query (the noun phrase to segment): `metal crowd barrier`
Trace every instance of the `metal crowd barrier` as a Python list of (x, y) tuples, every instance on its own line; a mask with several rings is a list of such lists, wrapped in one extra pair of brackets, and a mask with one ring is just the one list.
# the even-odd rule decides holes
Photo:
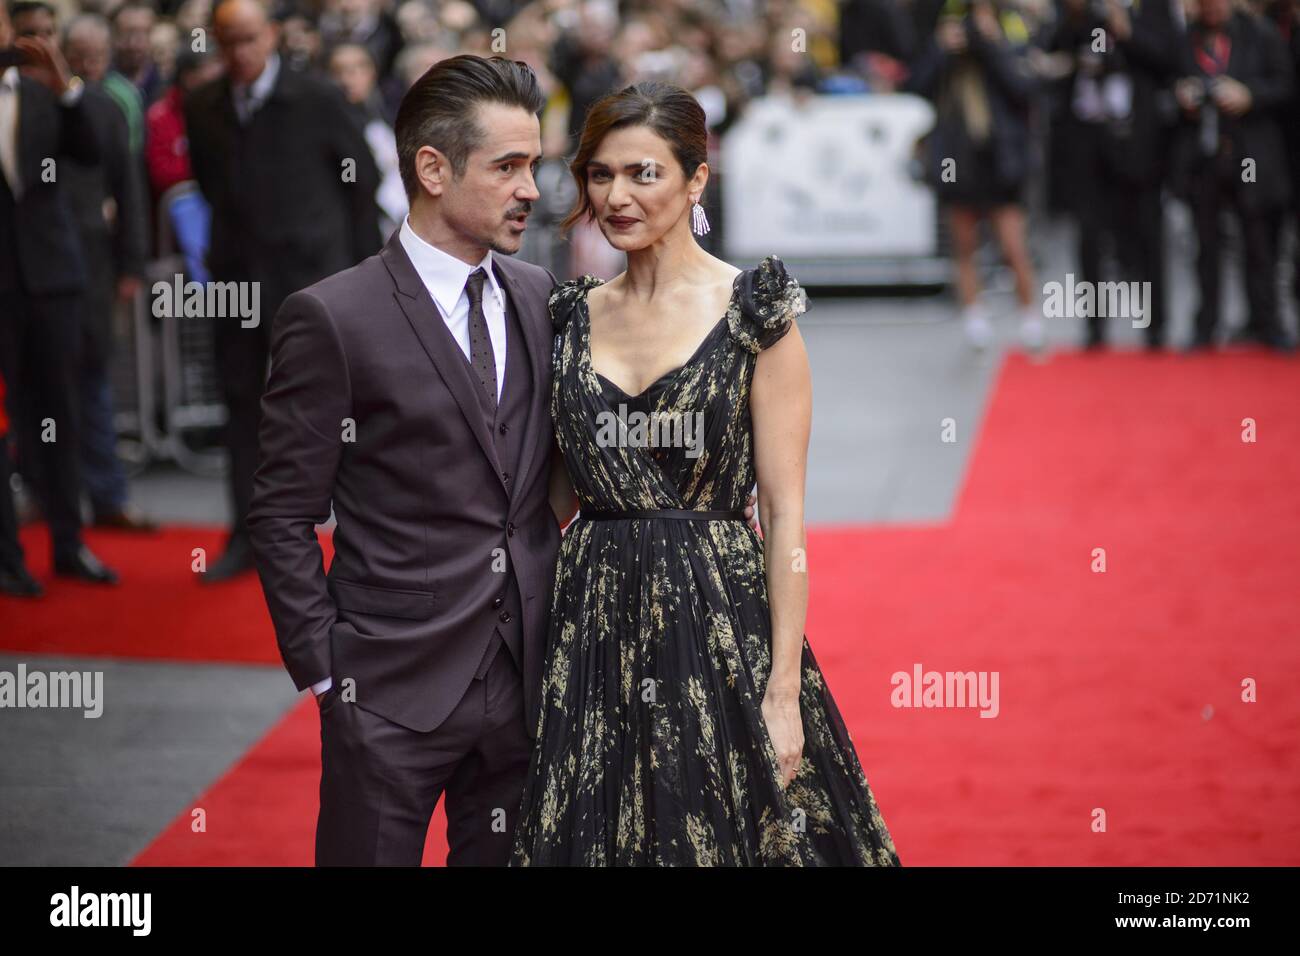
[(170, 287), (177, 276), (201, 281), (207, 277), (193, 274), (201, 267), (201, 256), (182, 236), (179, 242), (172, 212), (187, 204), (196, 209), (201, 199), (196, 182), (187, 181), (170, 188), (158, 202), (156, 232), (159, 257), (149, 264), (147, 302), (142, 305), (146, 321), (156, 322), (158, 369), (162, 399), (160, 413), (163, 433), (156, 445), (158, 452), (191, 473), (209, 476), (223, 475), (229, 466), (224, 452), (214, 438), (214, 431), (224, 425), (227, 415), (215, 366), (210, 318), (169, 314), (154, 318), (151, 305), (153, 283), (164, 282)]

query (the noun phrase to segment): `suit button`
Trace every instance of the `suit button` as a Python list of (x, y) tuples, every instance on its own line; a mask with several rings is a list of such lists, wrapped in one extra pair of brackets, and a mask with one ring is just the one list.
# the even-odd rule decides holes
[(499, 617), (500, 621), (504, 623), (508, 623), (511, 619), (511, 614), (507, 611), (503, 611)]
[(512, 521), (507, 526), (507, 532), (508, 536), (514, 536), (516, 528)]
[(504, 423), (500, 423), (498, 428), (500, 434), (505, 435), (508, 430), (508, 425)]
[(502, 472), (502, 480), (505, 482), (509, 482), (510, 478), (510, 474), (507, 472)]
[(497, 597), (492, 603), (493, 608), (497, 608), (501, 607), (504, 602), (502, 597)]

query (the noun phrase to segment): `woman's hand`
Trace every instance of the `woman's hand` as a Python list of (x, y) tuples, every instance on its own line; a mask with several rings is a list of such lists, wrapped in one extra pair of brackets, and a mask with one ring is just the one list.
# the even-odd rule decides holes
[(795, 777), (801, 762), (804, 740), (797, 687), (774, 686), (770, 682), (761, 705), (761, 710), (777, 755), (782, 787), (786, 787)]

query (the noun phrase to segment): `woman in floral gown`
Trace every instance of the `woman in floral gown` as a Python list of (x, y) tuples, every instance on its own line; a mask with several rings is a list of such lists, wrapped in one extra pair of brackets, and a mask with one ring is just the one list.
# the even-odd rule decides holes
[[(802, 630), (807, 598), (802, 515), (803, 475), (811, 407), (806, 354), (793, 320), (807, 308), (804, 292), (775, 255), (740, 273), (701, 250), (690, 233), (691, 208), (706, 183), (703, 112), (688, 92), (665, 84), (643, 83), (612, 94), (592, 108), (572, 167), (581, 196), (568, 225), (588, 215), (628, 257), (628, 271), (607, 283), (588, 275), (555, 288), (549, 303), (555, 333), (552, 410), (557, 446), (552, 487), (558, 516), (581, 510), (564, 535), (556, 570), (537, 740), (513, 837), (511, 865), (899, 865), (899, 860), (845, 726)], [(747, 524), (741, 510), (757, 476), (764, 539)], [(670, 368), (634, 394), (617, 385), (654, 372)], [(725, 310), (704, 311), (729, 285)]]

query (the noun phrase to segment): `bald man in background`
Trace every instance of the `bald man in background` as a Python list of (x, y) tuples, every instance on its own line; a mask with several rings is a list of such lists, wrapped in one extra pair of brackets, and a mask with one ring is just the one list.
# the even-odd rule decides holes
[(260, 319), (250, 328), (237, 316), (212, 318), (216, 364), (229, 413), (225, 439), (230, 456), (229, 485), (234, 518), (224, 554), (200, 579), (211, 583), (254, 569), (246, 522), (257, 461), (261, 395), (265, 387), (271, 319), (286, 296), (375, 253), (382, 245), (375, 194), (380, 178), (368, 146), (347, 112), (341, 94), (328, 82), (289, 69), (276, 54), (278, 27), (257, 0), (219, 0), (213, 11), (213, 30), (227, 74), (192, 93), (184, 107), (195, 179), (212, 208), (212, 234), (207, 263), (215, 282), (259, 283)]

